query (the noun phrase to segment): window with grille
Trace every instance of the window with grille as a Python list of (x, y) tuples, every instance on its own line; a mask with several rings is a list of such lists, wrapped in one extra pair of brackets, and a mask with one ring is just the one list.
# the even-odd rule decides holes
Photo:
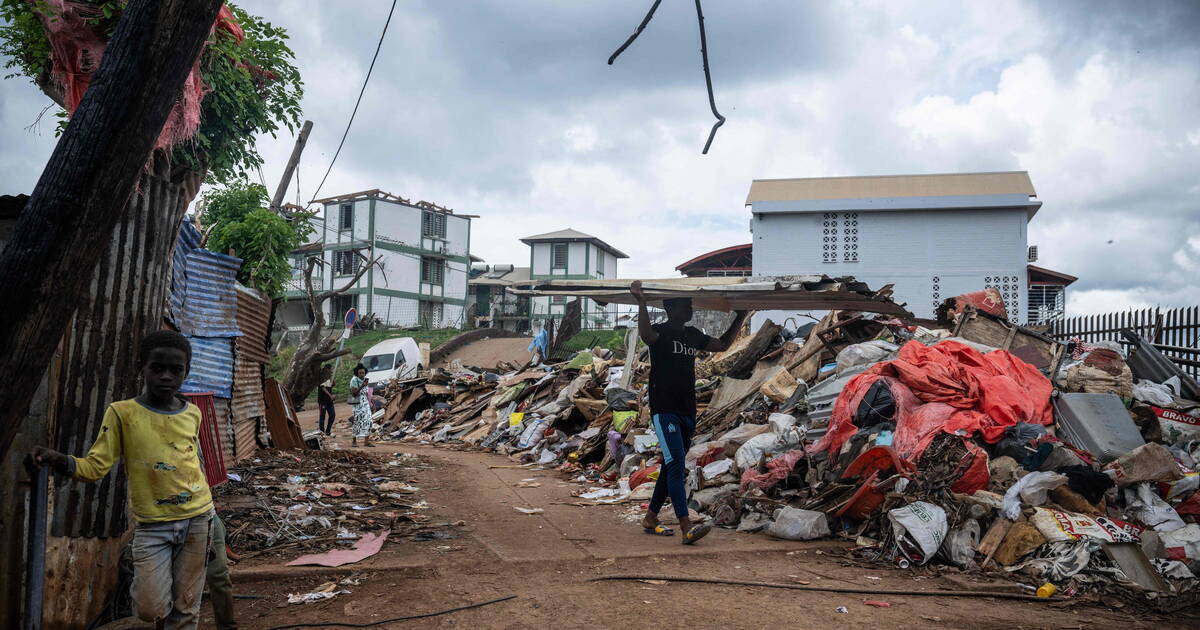
[(566, 269), (568, 265), (568, 243), (553, 243), (551, 246), (551, 269)]
[(353, 275), (360, 269), (361, 261), (355, 250), (338, 250), (333, 253), (334, 274), (340, 276)]
[(424, 211), (422, 217), (422, 230), (423, 236), (446, 239), (446, 215), (440, 212)]
[(1035, 285), (1028, 288), (1028, 300), (1027, 323), (1039, 324), (1053, 322), (1063, 318), (1065, 310), (1065, 287), (1054, 285)]
[(858, 262), (858, 213), (842, 213), (842, 238), (843, 262)]
[(565, 305), (568, 300), (568, 296), (560, 295), (551, 296), (551, 304), (556, 305)]
[(1019, 277), (1015, 276), (990, 276), (984, 278), (985, 286), (990, 288), (994, 288), (1000, 292), (1005, 304), (1008, 317), (1011, 321), (1016, 321), (1016, 318), (1019, 314)]
[(422, 282), (437, 285), (442, 285), (444, 276), (444, 260), (433, 258), (422, 258), (421, 263), (421, 274)]
[(823, 263), (834, 263), (838, 262), (838, 213), (823, 213), (823, 254), (822, 259)]
[(343, 231), (352, 230), (353, 226), (353, 219), (354, 215), (353, 210), (353, 204), (341, 204), (339, 210), (339, 229)]

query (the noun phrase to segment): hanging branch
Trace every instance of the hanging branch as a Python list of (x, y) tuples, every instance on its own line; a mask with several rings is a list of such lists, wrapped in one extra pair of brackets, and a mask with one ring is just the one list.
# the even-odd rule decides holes
[[(725, 117), (718, 112), (715, 102), (707, 53), (706, 33), (704, 25), (704, 19), (700, 0), (695, 0), (696, 10), (700, 32), (702, 60), (710, 109), (717, 120), (713, 125), (701, 154), (707, 154), (715, 137), (716, 132), (725, 122)], [(646, 27), (654, 15), (662, 0), (655, 0), (653, 4), (635, 31), (608, 59), (608, 64), (612, 65), (618, 56), (628, 48), (638, 37)]]
[(707, 52), (705, 27), (700, 0), (695, 0), (701, 43), (701, 52), (710, 108), (717, 120), (712, 127), (710, 133), (701, 154), (707, 154), (716, 132), (725, 122), (725, 117), (718, 112), (715, 103)]
[(608, 58), (608, 65), (612, 65), (618, 56), (633, 43), (646, 27), (660, 4), (662, 0), (655, 0), (652, 6), (633, 34)]

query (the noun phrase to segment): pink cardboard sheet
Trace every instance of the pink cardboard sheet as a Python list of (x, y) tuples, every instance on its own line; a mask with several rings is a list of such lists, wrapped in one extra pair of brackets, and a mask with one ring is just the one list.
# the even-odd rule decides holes
[(330, 567), (335, 567), (358, 562), (379, 552), (390, 533), (390, 529), (375, 533), (365, 534), (351, 549), (339, 549), (317, 554), (304, 555), (285, 564), (286, 566), (315, 565)]

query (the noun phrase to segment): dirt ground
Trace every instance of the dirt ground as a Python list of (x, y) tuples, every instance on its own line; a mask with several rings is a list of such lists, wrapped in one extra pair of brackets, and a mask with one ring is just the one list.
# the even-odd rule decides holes
[[(1012, 590), (1011, 582), (939, 569), (902, 570), (861, 565), (842, 556), (844, 543), (836, 541), (800, 543), (718, 529), (694, 548), (681, 546), (676, 538), (645, 536), (637, 524), (638, 505), (577, 507), (569, 491), (579, 488), (556, 471), (520, 469), (499, 455), (399, 443), (383, 443), (369, 451), (382, 458), (401, 452), (419, 454), (431, 467), (415, 473), (412, 481), (432, 507), (429, 512), (451, 538), (421, 542), (388, 542), (380, 553), (357, 564), (336, 568), (282, 566), (291, 556), (255, 557), (233, 567), (236, 593), (260, 598), (237, 601), (241, 628), (264, 629), (289, 623), (371, 623), (394, 617), (426, 613), (516, 594), (516, 599), (432, 618), (378, 627), (544, 628), (582, 624), (594, 628), (757, 628), (810, 627), (1057, 628), (1200, 627), (1197, 613), (1159, 617), (1078, 603), (1049, 603), (933, 596), (843, 594), (690, 583), (587, 581), (593, 577), (621, 574), (692, 576), (821, 586), (929, 590)], [(362, 581), (347, 593), (322, 603), (289, 605), (286, 594), (308, 592), (323, 583), (348, 577)], [(346, 426), (339, 420), (335, 441), (347, 446)], [(522, 515), (515, 506), (545, 510), (537, 515)], [(887, 601), (888, 609), (865, 605), (864, 600)], [(315, 414), (304, 413), (301, 422), (315, 424)], [(211, 624), (211, 611), (205, 603), (205, 625)], [(347, 418), (349, 409), (339, 405), (339, 417)], [(525, 479), (539, 487), (515, 487)]]
[(484, 339), (467, 345), (452, 353), (441, 362), (433, 367), (444, 367), (450, 365), (453, 360), (458, 359), (462, 360), (463, 364), (486, 368), (495, 368), (498, 362), (505, 361), (518, 365), (522, 365), (530, 359), (530, 353), (527, 349), (531, 340), (527, 337), (516, 337), (512, 338), (494, 338)]

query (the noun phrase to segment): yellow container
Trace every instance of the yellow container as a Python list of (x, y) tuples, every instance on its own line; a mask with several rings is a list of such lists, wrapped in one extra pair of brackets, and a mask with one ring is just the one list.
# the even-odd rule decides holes
[(1045, 598), (1053, 597), (1057, 591), (1057, 587), (1051, 583), (1046, 583), (1037, 589), (1036, 593), (1038, 597)]
[(524, 412), (515, 412), (510, 414), (509, 426), (516, 426), (522, 423), (524, 415)]

